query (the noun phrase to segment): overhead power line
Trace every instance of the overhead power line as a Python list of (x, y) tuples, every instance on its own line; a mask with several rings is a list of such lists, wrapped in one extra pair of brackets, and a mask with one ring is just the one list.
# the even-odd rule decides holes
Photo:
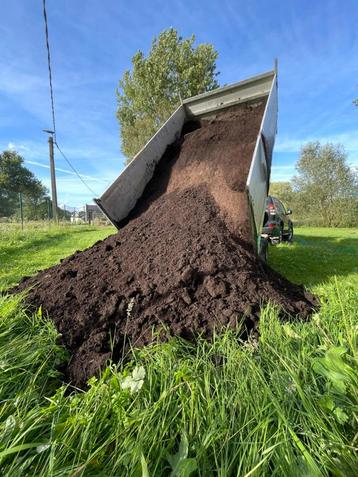
[(58, 150), (67, 163), (73, 171), (90, 192), (96, 196), (98, 195), (93, 190), (85, 181), (66, 156), (61, 149), (57, 143), (56, 141), (55, 144)]
[[(53, 126), (53, 133), (54, 143), (62, 156), (73, 171), (89, 191), (96, 196), (98, 195), (93, 190), (85, 181), (58, 145), (56, 137), (56, 123), (55, 116), (54, 95), (52, 81), (51, 57), (50, 50), (48, 30), (48, 25), (46, 7), (46, 0), (43, 0), (43, 14), (45, 26), (45, 30), (46, 46), (48, 61), (49, 82), (51, 101), (52, 118)], [(46, 131), (51, 132), (52, 131)]]

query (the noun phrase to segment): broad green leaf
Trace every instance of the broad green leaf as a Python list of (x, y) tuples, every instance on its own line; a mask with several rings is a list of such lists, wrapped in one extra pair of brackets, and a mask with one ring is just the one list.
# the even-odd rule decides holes
[(178, 452), (174, 455), (169, 455), (167, 458), (171, 466), (172, 470), (170, 477), (189, 477), (191, 473), (197, 469), (197, 464), (195, 458), (187, 458), (188, 454), (189, 447), (188, 440), (186, 434), (183, 434), (180, 443)]
[(335, 405), (333, 400), (331, 396), (327, 395), (323, 395), (319, 400), (319, 405), (323, 408), (328, 410), (331, 411), (334, 409)]
[(351, 367), (344, 362), (342, 358), (346, 352), (346, 348), (342, 347), (332, 347), (326, 351), (324, 358), (316, 358), (313, 363), (313, 370), (327, 379), (335, 390), (340, 393), (345, 394), (346, 390), (346, 385), (350, 380), (352, 371)]
[(296, 339), (300, 339), (300, 337), (292, 328), (289, 324), (284, 324), (283, 327), (284, 332), (288, 337)]
[(336, 407), (333, 412), (339, 423), (342, 424), (346, 423), (348, 419), (348, 415), (339, 407)]

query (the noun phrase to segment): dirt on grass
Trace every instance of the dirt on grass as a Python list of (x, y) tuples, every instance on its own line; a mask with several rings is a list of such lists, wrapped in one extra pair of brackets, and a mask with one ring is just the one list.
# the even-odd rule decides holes
[(168, 147), (142, 197), (126, 220), (122, 222), (120, 231), (83, 252), (78, 252), (32, 278), (26, 278), (12, 291), (19, 291), (31, 287), (26, 300), (33, 306), (41, 305), (54, 321), (64, 344), (72, 353), (67, 368), (68, 379), (75, 385), (83, 387), (88, 379), (100, 369), (110, 357), (120, 361), (130, 346), (136, 347), (145, 345), (158, 338), (164, 340), (171, 336), (179, 336), (191, 340), (200, 335), (210, 339), (214, 331), (228, 326), (234, 328), (240, 326), (244, 337), (257, 332), (261, 306), (269, 302), (279, 305), (283, 315), (306, 320), (317, 303), (316, 299), (302, 287), (291, 283), (258, 259), (254, 252), (245, 186), (256, 139), (265, 107), (265, 101), (233, 107), (203, 120), (185, 124), (180, 140)]

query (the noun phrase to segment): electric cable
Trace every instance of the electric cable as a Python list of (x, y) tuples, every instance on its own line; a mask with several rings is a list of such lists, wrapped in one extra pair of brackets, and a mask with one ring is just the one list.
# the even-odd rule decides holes
[(85, 181), (58, 145), (56, 137), (56, 125), (55, 116), (54, 95), (52, 81), (51, 57), (50, 50), (48, 28), (48, 24), (46, 8), (46, 0), (43, 0), (43, 14), (45, 26), (45, 33), (47, 56), (48, 62), (49, 82), (51, 101), (52, 119), (53, 125), (53, 129), (54, 143), (62, 156), (73, 171), (89, 191), (96, 196), (98, 196)]
[(88, 190), (97, 197), (98, 195), (93, 190), (85, 181), (80, 174), (71, 163), (70, 161), (63, 152), (57, 143), (58, 142), (53, 143), (55, 144), (58, 150), (67, 163), (73, 171), (78, 177)]

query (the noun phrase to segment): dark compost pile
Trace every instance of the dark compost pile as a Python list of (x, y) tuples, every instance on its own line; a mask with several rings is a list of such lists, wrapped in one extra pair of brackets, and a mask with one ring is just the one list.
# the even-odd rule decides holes
[(19, 291), (31, 287), (26, 301), (35, 306), (41, 305), (53, 320), (72, 356), (67, 368), (68, 380), (81, 387), (111, 356), (110, 342), (114, 343), (113, 359), (121, 359), (125, 339), (137, 348), (153, 341), (153, 332), (165, 339), (171, 334), (191, 340), (200, 334), (208, 338), (223, 326), (235, 327), (241, 322), (244, 335), (258, 328), (260, 306), (269, 301), (281, 305), (282, 311), (305, 320), (317, 304), (316, 299), (301, 287), (291, 283), (258, 259), (254, 252), (245, 186), (255, 143), (266, 103), (262, 102), (239, 105), (196, 123), (186, 123), (180, 140), (168, 147), (144, 193), (118, 233), (82, 252), (78, 252), (64, 260), (59, 264), (22, 281), (13, 291)]

